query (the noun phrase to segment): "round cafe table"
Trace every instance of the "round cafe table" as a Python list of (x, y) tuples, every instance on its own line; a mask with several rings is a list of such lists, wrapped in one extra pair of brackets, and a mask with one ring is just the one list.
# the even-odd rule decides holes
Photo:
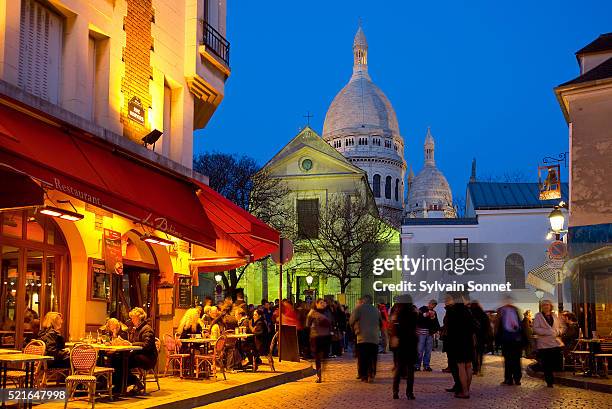
[[(52, 360), (55, 358), (49, 356), (19, 353), (10, 353), (0, 354), (0, 369), (2, 389), (6, 391), (7, 377), (8, 368), (9, 364), (22, 363), (25, 368), (25, 381), (24, 388), (29, 389), (34, 388), (34, 374), (37, 361), (38, 362)], [(32, 408), (32, 401), (30, 400), (25, 402), (25, 408)], [(1, 407), (5, 409), (6, 403), (3, 398)]]
[(185, 338), (178, 340), (182, 343), (188, 344), (189, 346), (190, 363), (187, 368), (189, 378), (190, 377), (194, 377), (195, 350), (201, 346), (205, 344), (213, 343), (217, 340), (213, 338)]
[[(108, 353), (117, 353), (121, 354), (122, 370), (122, 375), (120, 389), (120, 395), (125, 395), (127, 390), (127, 384), (129, 372), (128, 364), (129, 356), (129, 352), (136, 351), (144, 349), (140, 346), (132, 345), (109, 345), (103, 344), (93, 343), (91, 344), (86, 344), (93, 347), (94, 349)], [(64, 345), (71, 348), (78, 343), (75, 342), (68, 342)]]

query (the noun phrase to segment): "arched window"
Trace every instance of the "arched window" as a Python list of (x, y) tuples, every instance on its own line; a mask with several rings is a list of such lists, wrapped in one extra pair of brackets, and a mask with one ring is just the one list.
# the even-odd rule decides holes
[(387, 199), (391, 199), (391, 188), (392, 180), (391, 176), (387, 176), (386, 178), (385, 185), (385, 198)]
[(399, 199), (399, 179), (396, 179), (395, 184), (395, 201), (398, 201)]
[(506, 281), (510, 283), (512, 289), (525, 289), (525, 274), (524, 259), (520, 254), (516, 253), (512, 253), (507, 256), (505, 262), (505, 277)]
[(381, 197), (381, 177), (378, 173), (373, 176), (373, 184), (372, 188), (373, 188), (374, 197), (378, 198)]

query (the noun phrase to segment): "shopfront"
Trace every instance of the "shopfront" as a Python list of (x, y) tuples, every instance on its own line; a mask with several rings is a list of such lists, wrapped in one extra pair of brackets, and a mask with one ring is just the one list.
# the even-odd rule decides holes
[(0, 335), (2, 346), (21, 346), (36, 333), (45, 314), (50, 311), (63, 312), (65, 325), (62, 329), (67, 339), (77, 340), (97, 330), (112, 315), (128, 323), (127, 311), (137, 306), (144, 308), (157, 334), (172, 333), (184, 309), (192, 306), (191, 282), (194, 254), (202, 255), (201, 261), (208, 269), (219, 271), (242, 265), (267, 255), (277, 247), (278, 233), (251, 215), (231, 203), (203, 183), (152, 162), (136, 154), (55, 121), (30, 112), (30, 108), (0, 102), (0, 181), (0, 250), (1, 274)]
[(570, 251), (572, 258), (565, 263), (564, 272), (572, 281), (572, 298), (575, 302), (573, 308), (577, 315), (581, 327), (585, 336), (590, 338), (594, 335), (604, 338), (612, 338), (612, 224), (573, 227), (569, 229)]
[(69, 280), (69, 254), (64, 237), (56, 223), (44, 216), (36, 213), (32, 209), (2, 212), (0, 216), (1, 229), (0, 234), (0, 339), (1, 348), (13, 347), (31, 339), (38, 330), (41, 318), (49, 311), (58, 311), (67, 316), (68, 287), (66, 284)]

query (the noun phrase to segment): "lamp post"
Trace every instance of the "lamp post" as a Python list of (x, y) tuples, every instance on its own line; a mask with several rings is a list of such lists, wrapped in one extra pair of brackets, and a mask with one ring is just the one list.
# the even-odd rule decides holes
[(309, 291), (310, 290), (310, 286), (312, 285), (314, 277), (313, 279), (313, 277), (310, 273), (307, 277), (306, 275), (306, 282), (308, 286)]
[[(556, 240), (561, 240), (561, 233), (566, 233), (568, 230), (564, 230), (565, 218), (563, 213), (560, 209), (566, 206), (564, 202), (560, 202), (559, 205), (554, 207), (554, 208), (548, 216), (552, 232), (555, 234)], [(563, 309), (563, 286), (562, 273), (560, 270), (557, 274), (557, 278), (558, 312), (560, 313)]]

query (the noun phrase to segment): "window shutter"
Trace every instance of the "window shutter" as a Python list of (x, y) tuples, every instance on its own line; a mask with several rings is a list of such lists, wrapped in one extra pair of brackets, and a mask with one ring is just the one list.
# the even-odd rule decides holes
[(20, 47), (18, 84), (21, 88), (30, 93), (53, 103), (57, 103), (59, 99), (59, 91), (60, 69), (63, 23), (60, 17), (36, 1), (32, 0), (22, 0), (20, 23)]

